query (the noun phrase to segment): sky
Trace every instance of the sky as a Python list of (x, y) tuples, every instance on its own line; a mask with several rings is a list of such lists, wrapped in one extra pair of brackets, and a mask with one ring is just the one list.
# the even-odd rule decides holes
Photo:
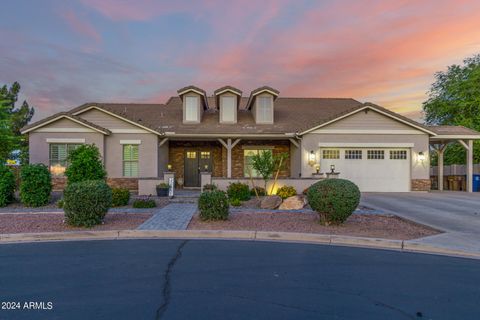
[(281, 96), (316, 97), (351, 97), (363, 102), (370, 101), (421, 121), (421, 106), (434, 79), (435, 72), (445, 70), (448, 65), (461, 63), (463, 59), (480, 52), (480, 1), (447, 1), (437, 0), (407, 1), (399, 0), (379, 1), (267, 0), (239, 1), (79, 0), (75, 1), (53, 0), (0, 1), (0, 86), (18, 81), (22, 87), (21, 100), (25, 99), (37, 110), (34, 120), (90, 102), (126, 102), (165, 103), (179, 88), (193, 84), (211, 93), (223, 85), (233, 85), (247, 94), (263, 84), (279, 89)]

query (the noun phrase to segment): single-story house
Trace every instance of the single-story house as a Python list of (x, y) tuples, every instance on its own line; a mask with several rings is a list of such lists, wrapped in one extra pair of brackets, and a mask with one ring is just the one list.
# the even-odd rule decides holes
[(233, 181), (248, 181), (250, 176), (259, 177), (251, 165), (252, 155), (264, 152), (287, 155), (285, 165), (279, 175), (279, 185), (288, 184), (296, 187), (299, 192), (332, 171), (337, 172), (339, 177), (353, 181), (365, 192), (401, 192), (430, 190), (429, 160), (431, 150), (437, 150), (442, 160), (444, 146), (451, 141), (460, 141), (468, 153), (468, 167), (472, 168), (473, 140), (480, 139), (480, 133), (463, 127), (427, 126), (377, 105), (348, 98), (314, 98), (282, 97), (277, 89), (266, 86), (255, 89), (246, 97), (236, 87), (226, 86), (218, 89), (210, 96), (201, 88), (190, 86), (178, 90), (178, 96), (171, 97), (165, 104), (104, 103), (86, 103), (69, 111), (58, 113), (24, 127), (21, 132), (29, 134), (30, 163), (43, 163), (49, 166), (54, 177), (54, 189), (61, 189), (65, 180), (63, 173), (68, 165), (67, 156), (69, 151), (84, 143), (98, 145), (111, 185), (124, 186), (143, 194), (154, 193), (154, 185), (174, 175), (177, 187), (198, 188), (207, 183), (214, 183), (222, 187)]

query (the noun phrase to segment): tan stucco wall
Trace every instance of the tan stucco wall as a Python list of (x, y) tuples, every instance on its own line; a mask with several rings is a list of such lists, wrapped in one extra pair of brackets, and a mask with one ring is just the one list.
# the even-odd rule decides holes
[(104, 155), (104, 138), (103, 134), (99, 133), (65, 133), (51, 132), (53, 133), (45, 132), (30, 132), (29, 135), (29, 157), (30, 163), (42, 163), (49, 166), (49, 143), (47, 143), (47, 138), (66, 139), (85, 139), (85, 144), (95, 144), (99, 148), (102, 158)]
[[(413, 143), (412, 154), (411, 179), (429, 179), (429, 136), (425, 134), (412, 135), (408, 134), (389, 135), (379, 134), (324, 134), (310, 133), (310, 134), (303, 135), (301, 157), (302, 155), (301, 166), (302, 177), (310, 177), (314, 170), (315, 169), (308, 165), (308, 154), (312, 150), (316, 151), (317, 159), (319, 158), (319, 143), (391, 143)], [(418, 152), (423, 152), (426, 156), (426, 160), (422, 162), (417, 160)]]
[(120, 133), (118, 134), (112, 134), (106, 137), (105, 142), (106, 151), (105, 152), (105, 165), (109, 177), (116, 178), (122, 177), (123, 173), (123, 147), (119, 140), (141, 140), (141, 144), (139, 146), (139, 177), (157, 177), (158, 173), (158, 139), (156, 135), (152, 134), (128, 134)]

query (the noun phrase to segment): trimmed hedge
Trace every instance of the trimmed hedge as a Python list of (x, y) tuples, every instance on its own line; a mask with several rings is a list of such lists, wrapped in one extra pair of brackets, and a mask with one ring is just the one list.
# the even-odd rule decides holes
[(214, 184), (205, 184), (203, 187), (203, 191), (206, 192), (204, 191), (209, 191), (218, 190), (218, 187)]
[[(204, 192), (200, 195), (198, 202), (198, 208), (200, 212), (199, 216), (201, 220), (227, 220), (229, 212), (229, 200), (225, 192), (217, 190), (212, 191)], [(234, 198), (239, 201), (241, 201), (237, 198)]]
[(70, 164), (65, 172), (68, 182), (68, 184), (82, 181), (95, 180), (105, 180), (107, 175), (104, 168), (98, 148), (94, 145), (85, 144), (80, 146), (71, 152), (68, 157)]
[(20, 197), (23, 204), (30, 207), (37, 207), (45, 205), (49, 203), (51, 190), (52, 190), (51, 177), (48, 167), (42, 164), (29, 164), (31, 165), (26, 165), (21, 168), (21, 172)]
[(237, 199), (241, 201), (246, 201), (250, 199), (251, 198), (249, 186), (246, 184), (239, 182), (233, 182), (235, 183), (230, 183), (227, 189), (227, 193), (229, 198), (232, 199)]
[(128, 205), (130, 197), (130, 191), (126, 188), (112, 188), (112, 207), (124, 206)]
[(294, 196), (297, 194), (296, 189), (292, 186), (282, 186), (277, 190), (276, 195), (280, 196), (283, 199), (285, 199), (289, 197)]
[(339, 224), (344, 222), (353, 212), (358, 206), (360, 199), (360, 190), (353, 182), (343, 179), (327, 179), (318, 182), (309, 187), (307, 193), (308, 202), (313, 209), (319, 213), (321, 224)]
[(0, 207), (4, 207), (10, 203), (14, 200), (14, 194), (16, 182), (15, 175), (9, 167), (0, 164)]
[(64, 208), (66, 220), (67, 223), (74, 226), (91, 227), (102, 222), (112, 202), (112, 192), (109, 186), (102, 180), (90, 180), (68, 184), (64, 191)]
[(148, 197), (147, 198), (143, 198), (135, 199), (132, 205), (134, 209), (135, 208), (152, 208), (156, 207), (156, 202)]

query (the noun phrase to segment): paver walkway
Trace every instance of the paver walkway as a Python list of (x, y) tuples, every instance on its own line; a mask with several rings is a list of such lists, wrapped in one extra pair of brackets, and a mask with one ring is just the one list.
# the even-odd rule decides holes
[(139, 230), (185, 230), (197, 209), (197, 205), (190, 203), (172, 203), (168, 205), (155, 211), (153, 216), (137, 228)]

